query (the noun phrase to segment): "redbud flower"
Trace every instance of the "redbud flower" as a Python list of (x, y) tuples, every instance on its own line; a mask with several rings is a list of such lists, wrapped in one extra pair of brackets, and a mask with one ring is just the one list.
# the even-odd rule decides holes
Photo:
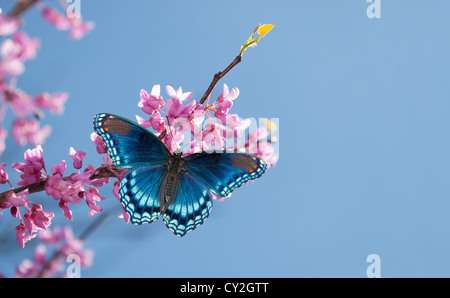
[(69, 152), (69, 154), (72, 158), (74, 160), (73, 165), (75, 169), (80, 169), (82, 166), (82, 160), (86, 157), (87, 153), (81, 150), (77, 151), (72, 147), (70, 147)]
[(56, 10), (52, 8), (46, 7), (42, 9), (42, 15), (45, 20), (56, 27), (59, 30), (69, 30), (71, 27), (71, 23), (68, 17), (67, 16), (60, 13)]
[(51, 171), (53, 175), (58, 174), (61, 176), (65, 174), (64, 173), (66, 169), (66, 163), (63, 159), (61, 162), (51, 167)]
[(37, 51), (40, 46), (39, 40), (35, 38), (33, 39), (28, 36), (25, 32), (19, 31), (13, 35), (12, 39), (8, 39), (3, 42), (0, 47), (0, 52), (3, 58), (7, 60), (19, 59), (23, 61), (33, 59), (37, 56), (36, 55)]
[(0, 165), (0, 183), (3, 184), (7, 183), (8, 179), (8, 175), (5, 170), (7, 165), (8, 164), (2, 163)]
[(193, 95), (193, 93), (191, 92), (182, 93), (182, 89), (180, 86), (175, 92), (174, 88), (168, 85), (167, 87), (166, 85), (166, 91), (169, 96), (173, 98), (171, 99), (176, 99), (180, 101), (182, 101), (189, 100)]
[(155, 85), (152, 89), (151, 94), (148, 94), (143, 88), (140, 92), (140, 101), (137, 105), (141, 108), (144, 113), (151, 115), (155, 114), (156, 112), (162, 108), (165, 104), (161, 96), (160, 95), (160, 85)]
[(46, 92), (37, 96), (35, 99), (36, 106), (44, 109), (48, 109), (51, 112), (55, 114), (62, 114), (64, 110), (64, 105), (67, 100), (69, 96), (68, 93), (61, 92), (61, 93), (50, 94)]
[(94, 29), (95, 25), (95, 23), (91, 22), (83, 22), (79, 19), (75, 18), (71, 19), (70, 19), (72, 24), (71, 29), (69, 36), (70, 38), (78, 40), (82, 38), (88, 33)]
[(6, 202), (12, 206), (16, 207), (27, 206), (25, 205), (32, 203), (26, 197), (29, 193), (28, 189), (26, 189), (16, 194), (15, 192), (11, 191), (8, 193), (6, 198)]
[(20, 146), (24, 146), (28, 142), (35, 146), (39, 144), (44, 144), (45, 140), (51, 133), (51, 128), (48, 124), (41, 129), (39, 120), (23, 118), (25, 119), (16, 119), (13, 123), (12, 131), (12, 135), (14, 139)]
[(1, 156), (4, 151), (6, 147), (5, 140), (7, 136), (7, 130), (3, 129), (5, 128), (0, 127), (0, 154)]
[(19, 244), (22, 248), (24, 247), (26, 242), (27, 242), (33, 238), (36, 237), (37, 234), (25, 234), (27, 230), (24, 224), (22, 223), (17, 226), (16, 227), (16, 239)]
[(13, 163), (13, 167), (16, 171), (24, 173), (19, 177), (21, 177), (21, 181), (16, 184), (21, 185), (28, 185), (40, 181), (42, 177), (41, 170), (44, 169), (44, 161), (42, 156), (42, 152), (43, 152), (42, 148), (39, 144), (35, 149), (28, 149), (24, 154), (24, 159), (25, 163)]
[(18, 18), (14, 17), (11, 17), (0, 15), (0, 36), (10, 35), (17, 31), (20, 26), (20, 22)]
[(96, 149), (99, 154), (102, 154), (107, 153), (106, 145), (104, 143), (102, 139), (98, 134), (94, 132), (92, 133), (91, 133), (90, 137), (92, 141), (96, 146)]
[(156, 131), (160, 133), (164, 131), (165, 123), (165, 119), (161, 117), (160, 113), (158, 112), (157, 112), (151, 117), (150, 117), (148, 121), (146, 121), (142, 118), (136, 115), (136, 118), (139, 124), (144, 127), (146, 128), (151, 127)]
[(97, 214), (97, 213), (102, 211), (104, 209), (101, 207), (96, 205), (96, 201), (101, 201), (105, 199), (104, 197), (100, 196), (97, 189), (95, 188), (91, 188), (86, 191), (86, 202), (89, 207), (91, 209), (88, 214), (90, 216)]

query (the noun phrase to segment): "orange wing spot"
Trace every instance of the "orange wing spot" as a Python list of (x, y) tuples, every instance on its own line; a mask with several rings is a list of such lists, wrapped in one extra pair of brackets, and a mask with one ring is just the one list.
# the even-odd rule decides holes
[(257, 169), (258, 165), (256, 163), (254, 166), (254, 169)]
[(237, 176), (239, 175), (235, 174), (232, 176), (236, 179), (239, 177)]
[(105, 121), (107, 120), (103, 121), (102, 125), (105, 125), (103, 126), (107, 125), (107, 121)]
[(245, 174), (245, 171), (241, 171), (241, 174)]
[(119, 142), (118, 140), (114, 140), (114, 144), (116, 145), (120, 143)]
[(249, 170), (249, 173), (253, 173), (255, 171), (253, 170)]
[(113, 133), (110, 134), (111, 137), (115, 137), (115, 134)]
[(110, 129), (106, 127), (104, 128), (105, 132), (108, 132), (109, 130)]

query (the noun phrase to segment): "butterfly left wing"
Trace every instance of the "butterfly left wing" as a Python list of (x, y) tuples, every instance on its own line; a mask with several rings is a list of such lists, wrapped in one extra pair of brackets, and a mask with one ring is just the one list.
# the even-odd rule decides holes
[(134, 224), (150, 223), (159, 218), (160, 216), (160, 201), (159, 197), (162, 183), (166, 174), (166, 169), (161, 166), (149, 166), (145, 167), (138, 167), (130, 170), (125, 174), (120, 183), (120, 188), (119, 193), (121, 198), (121, 202), (125, 210), (130, 217), (130, 221)]
[(193, 177), (204, 185), (214, 194), (220, 197), (226, 197), (234, 190), (246, 182), (252, 180), (259, 178), (265, 172), (267, 165), (261, 158), (245, 153), (212, 153), (203, 152), (190, 155), (184, 158), (185, 166), (187, 170)]
[(179, 236), (183, 236), (188, 232), (194, 229), (198, 226), (203, 223), (208, 216), (212, 207), (212, 199), (210, 191), (205, 186), (200, 183), (189, 173), (185, 171), (181, 171), (179, 175), (176, 195), (168, 207), (163, 216), (163, 220), (167, 227)]
[(171, 155), (167, 148), (154, 134), (143, 127), (125, 118), (112, 114), (102, 113), (95, 116), (93, 125), (96, 132), (103, 140), (111, 157), (112, 161), (117, 167), (127, 169), (143, 166), (159, 165), (166, 162)]

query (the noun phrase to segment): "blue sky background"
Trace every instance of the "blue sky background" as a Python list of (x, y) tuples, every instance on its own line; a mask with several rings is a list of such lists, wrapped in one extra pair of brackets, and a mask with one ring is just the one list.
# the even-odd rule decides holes
[[(31, 36), (38, 36), (42, 43), (37, 59), (26, 63), (26, 74), (19, 77), (18, 86), (29, 93), (68, 91), (70, 95), (63, 117), (48, 115), (43, 122), (53, 125), (53, 134), (43, 146), (46, 163), (50, 165), (69, 158), (69, 146), (88, 152), (87, 162), (99, 167), (101, 160), (90, 140), (93, 116), (100, 112), (110, 112), (133, 119), (142, 113), (137, 106), (140, 88), (150, 91), (154, 84), (181, 86), (199, 99), (211, 81), (213, 74), (227, 66), (258, 23), (269, 23), (277, 25), (256, 47), (247, 51), (242, 62), (221, 81), (212, 96), (217, 98), (223, 83), (239, 88), (240, 94), (231, 111), (243, 117), (272, 117), (280, 119), (280, 158), (278, 164), (254, 183), (235, 191), (231, 198), (215, 203), (210, 216), (203, 225), (183, 238), (176, 237), (160, 221), (141, 226), (126, 225), (122, 219), (109, 218), (87, 241), (85, 246), (96, 251), (93, 267), (82, 271), (82, 277), (366, 277), (367, 255), (374, 253), (381, 257), (381, 277), (449, 277), (450, 183), (449, 93), (450, 45), (450, 3), (446, 1), (381, 1), (381, 20), (366, 17), (366, 0), (338, 1), (329, 0), (311, 1), (81, 1), (82, 16), (97, 23), (95, 30), (80, 41), (73, 41), (42, 20), (36, 8), (26, 12), (24, 29)], [(20, 249), (14, 238), (15, 220), (5, 213), (0, 221), (0, 271), (11, 277), (16, 264), (33, 254), (37, 240)], [(74, 229), (79, 235), (94, 219), (87, 216), (87, 205), (74, 206)], [(54, 225), (70, 224), (51, 198), (42, 194), (31, 197), (56, 213)], [(19, 148), (10, 140), (1, 161), (9, 163), (20, 161), (27, 147)], [(106, 210), (119, 204), (106, 186), (101, 193), (108, 198), (100, 203)]]

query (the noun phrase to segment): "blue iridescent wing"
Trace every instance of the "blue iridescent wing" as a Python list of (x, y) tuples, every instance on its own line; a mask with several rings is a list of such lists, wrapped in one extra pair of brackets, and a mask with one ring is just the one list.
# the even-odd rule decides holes
[(130, 221), (134, 224), (150, 223), (160, 217), (160, 193), (161, 185), (166, 174), (166, 169), (162, 166), (148, 166), (146, 167), (140, 167), (132, 169), (125, 174), (120, 183), (120, 188), (119, 192), (122, 204), (125, 210), (130, 216)]
[(183, 171), (179, 174), (177, 190), (177, 194), (163, 216), (163, 220), (167, 227), (179, 236), (183, 236), (188, 232), (194, 229), (198, 226), (203, 223), (208, 216), (212, 207), (212, 199), (210, 191), (203, 185), (194, 179), (188, 172)]
[(220, 197), (225, 197), (237, 188), (247, 181), (259, 178), (265, 172), (267, 165), (261, 158), (245, 153), (211, 153), (203, 152), (190, 155), (184, 158), (186, 170), (191, 174), (194, 179), (200, 182), (210, 190), (214, 194)]
[(101, 113), (94, 116), (94, 129), (103, 140), (111, 157), (113, 163), (120, 168), (129, 169), (141, 166), (161, 165), (166, 162), (170, 156), (170, 153), (164, 144), (151, 132), (139, 125), (125, 118), (111, 114)]

